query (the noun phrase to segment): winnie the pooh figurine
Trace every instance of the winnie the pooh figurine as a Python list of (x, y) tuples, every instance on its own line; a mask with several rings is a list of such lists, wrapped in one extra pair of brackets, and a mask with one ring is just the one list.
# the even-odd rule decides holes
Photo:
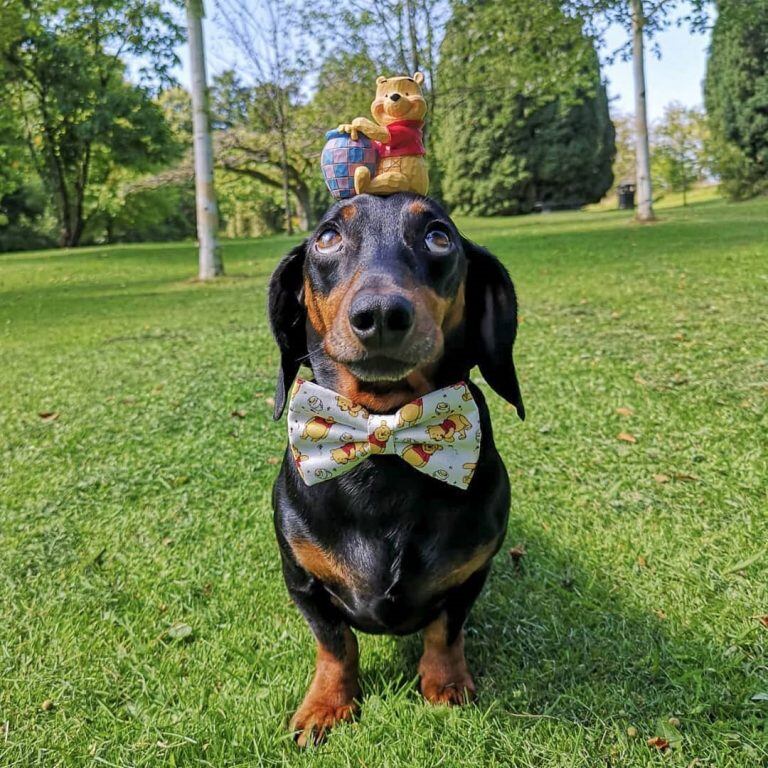
[(340, 125), (338, 131), (349, 134), (355, 141), (359, 132), (375, 141), (378, 157), (375, 174), (363, 165), (356, 168), (354, 174), (354, 187), (356, 194), (388, 195), (398, 192), (412, 192), (426, 196), (429, 182), (423, 142), (423, 130), (426, 106), (421, 86), (424, 81), (423, 73), (417, 72), (412, 76), (378, 77), (376, 83), (378, 89), (370, 110), (376, 122), (363, 117), (355, 118), (352, 122)]

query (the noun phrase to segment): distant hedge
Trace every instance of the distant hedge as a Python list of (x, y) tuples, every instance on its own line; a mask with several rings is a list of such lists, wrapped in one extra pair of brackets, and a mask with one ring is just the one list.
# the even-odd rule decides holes
[(719, 14), (714, 27), (705, 83), (705, 98), (716, 161), (716, 170), (721, 179), (724, 191), (732, 198), (739, 199), (768, 192), (768, 0), (722, 0), (718, 4)]

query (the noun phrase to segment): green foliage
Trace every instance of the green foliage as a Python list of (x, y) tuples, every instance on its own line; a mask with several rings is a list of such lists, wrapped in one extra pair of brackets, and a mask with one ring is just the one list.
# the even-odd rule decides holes
[[(606, 43), (606, 33), (611, 25), (618, 25), (623, 27), (627, 33), (627, 40), (616, 50), (608, 52), (611, 58), (616, 56), (629, 57), (631, 49), (631, 39), (633, 3), (629, 0), (561, 0), (560, 4), (564, 12), (584, 22), (586, 32), (603, 48)], [(704, 31), (709, 23), (711, 7), (715, 4), (715, 0), (640, 0), (643, 15), (642, 24), (645, 38), (653, 38), (673, 24), (685, 24), (694, 32)]]
[(614, 114), (611, 119), (615, 129), (615, 139), (616, 153), (613, 165), (614, 186), (628, 182), (634, 184), (636, 180), (636, 146), (634, 116), (630, 114)]
[(716, 170), (721, 179), (724, 191), (732, 198), (739, 199), (768, 191), (768, 57), (768, 0), (751, 0), (748, 11), (740, 0), (722, 0), (719, 4), (719, 13), (713, 32), (705, 84), (705, 95), (716, 158)]
[[(88, 3), (57, 0), (31, 0), (12, 14), (13, 30), (0, 37), (0, 56), (6, 76), (7, 97), (0, 111), (13, 110), (19, 117), (31, 163), (51, 193), (59, 225), (61, 245), (76, 245), (82, 237), (88, 216), (87, 201), (90, 185), (102, 183), (114, 167), (146, 168), (166, 158), (171, 150), (169, 134), (160, 110), (151, 98), (151, 87), (169, 81), (170, 68), (177, 63), (174, 48), (180, 40), (180, 32), (162, 3), (139, 0), (98, 0)], [(129, 54), (142, 63), (138, 68), (139, 86), (126, 83), (121, 57)], [(0, 26), (10, 12), (3, 6)]]
[(697, 108), (688, 108), (676, 101), (666, 106), (663, 116), (655, 126), (652, 139), (652, 165), (654, 178), (658, 186), (663, 190), (683, 193), (684, 205), (687, 192), (695, 182), (702, 181), (711, 170), (712, 163), (709, 153), (709, 135), (705, 113)]
[(53, 223), (48, 215), (47, 206), (48, 201), (46, 192), (41, 182), (33, 176), (29, 181), (21, 183), (11, 191), (0, 197), (0, 252), (7, 251), (38, 249), (53, 246), (56, 240), (49, 234)]
[[(597, 57), (590, 41), (582, 36), (579, 21), (565, 19), (555, 2), (542, 2), (530, 13), (527, 2), (459, 4), (445, 34), (439, 75), (443, 91), (435, 121), (437, 126), (436, 151), (443, 170), (442, 188), (445, 201), (460, 212), (486, 215), (530, 212), (538, 202), (548, 207), (572, 207), (599, 200), (611, 184), (614, 135)], [(533, 37), (532, 30), (550, 30), (551, 36)]]
[[(768, 632), (756, 618), (768, 612), (765, 421), (768, 416), (765, 266), (768, 259), (768, 199), (733, 205), (717, 202), (668, 211), (655, 226), (628, 228), (625, 213), (568, 213), (527, 219), (459, 220), (461, 230), (499, 255), (516, 280), (523, 317), (515, 357), (529, 414), (524, 424), (478, 379), (491, 409), (495, 440), (510, 472), (513, 498), (507, 538), (467, 625), (467, 658), (478, 684), (478, 704), (454, 709), (427, 706), (416, 691), (420, 639), (360, 636), (364, 697), (359, 722), (335, 729), (325, 745), (300, 755), (284, 728), (311, 678), (315, 650), (310, 631), (285, 592), (271, 518), (270, 491), (285, 444), (286, 425), (270, 416), (278, 354), (265, 321), (266, 282), (279, 257), (298, 242), (284, 236), (222, 246), (231, 277), (204, 285), (188, 282), (197, 260), (193, 243), (3, 255), (0, 313), (0, 581), (2, 588), (0, 715), (0, 764), (5, 768), (263, 768), (763, 768), (768, 760), (766, 737)], [(645, 740), (668, 732), (670, 716), (680, 720), (675, 747), (662, 755)], [(520, 543), (527, 554), (513, 561), (506, 551)], [(635, 435), (636, 445), (616, 440), (621, 431)]]

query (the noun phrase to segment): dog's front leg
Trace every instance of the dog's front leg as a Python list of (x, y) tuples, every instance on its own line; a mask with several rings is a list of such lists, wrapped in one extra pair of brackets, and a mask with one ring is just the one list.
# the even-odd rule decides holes
[(356, 711), (360, 692), (358, 677), (358, 645), (354, 634), (331, 603), (322, 587), (312, 578), (301, 584), (286, 578), (291, 597), (307, 621), (317, 641), (316, 667), (313, 679), (303, 701), (290, 722), (290, 730), (294, 732), (297, 744), (302, 747), (322, 741), (331, 727), (338, 722), (351, 719)]
[(418, 666), (421, 692), (428, 701), (435, 704), (464, 704), (475, 697), (475, 685), (465, 659), (463, 626), (469, 612), (485, 582), (489, 568), (474, 573), (465, 583), (453, 589), (446, 602), (445, 608), (435, 621), (426, 627), (423, 634), (424, 650)]

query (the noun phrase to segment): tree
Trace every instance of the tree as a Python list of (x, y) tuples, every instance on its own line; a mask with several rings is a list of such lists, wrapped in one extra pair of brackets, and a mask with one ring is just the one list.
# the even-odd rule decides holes
[(705, 114), (699, 109), (686, 107), (678, 102), (673, 102), (665, 107), (664, 114), (654, 127), (653, 136), (653, 144), (654, 172), (664, 188), (683, 193), (683, 205), (687, 205), (687, 193), (693, 183), (704, 179), (711, 165), (707, 152), (708, 144), (708, 133)]
[(768, 0), (752, 0), (747, 10), (739, 0), (720, 0), (718, 4), (719, 14), (714, 26), (705, 82), (705, 99), (712, 135), (716, 170), (728, 195), (736, 200), (768, 191), (768, 53)]
[(361, 55), (374, 64), (378, 74), (412, 74), (419, 70), (426, 75), (424, 90), (429, 113), (434, 112), (439, 92), (437, 71), (440, 47), (445, 26), (451, 14), (451, 2), (447, 0), (382, 0), (372, 3), (361, 0), (331, 0), (325, 3), (321, 1), (314, 4), (316, 11), (323, 24), (324, 33), (336, 45), (340, 46), (347, 56)]
[[(303, 106), (292, 102), (285, 107), (290, 110), (283, 125), (292, 127), (280, 141), (276, 139), (276, 129), (269, 125), (267, 117), (272, 111), (273, 88), (256, 85), (246, 86), (234, 72), (227, 71), (214, 78), (212, 90), (212, 109), (217, 130), (214, 142), (214, 151), (217, 167), (246, 177), (282, 192), (285, 227), (292, 226), (292, 211), (295, 203), (300, 229), (309, 229), (313, 217), (309, 178), (318, 177), (317, 158), (323, 143), (323, 135), (328, 126), (320, 127), (311, 124)], [(286, 189), (289, 195), (286, 208)], [(286, 209), (289, 213), (288, 221), (285, 216)]]
[[(51, 191), (58, 221), (60, 245), (78, 245), (87, 220), (85, 205), (88, 189), (116, 165), (145, 168), (168, 157), (169, 135), (160, 111), (151, 98), (154, 84), (170, 81), (170, 71), (177, 61), (173, 48), (180, 42), (179, 30), (159, 0), (94, 0), (85, 3), (74, 0), (29, 0), (22, 4), (4, 4), (0, 10), (0, 26), (5, 30), (0, 40), (0, 51), (8, 96), (6, 104), (18, 114), (29, 159), (46, 187)], [(144, 62), (139, 71), (143, 84), (131, 85), (124, 78), (123, 54)], [(10, 33), (6, 28), (6, 17), (11, 17)]]
[[(210, 88), (214, 162), (217, 170), (217, 201), (228, 232), (273, 232), (275, 190), (281, 193), (283, 214), (281, 219), (285, 224), (283, 163), (279, 145), (268, 129), (261, 130), (264, 121), (260, 102), (269, 96), (260, 88), (246, 85), (233, 71), (227, 70), (214, 77)], [(322, 184), (316, 162), (329, 123), (311, 124), (312, 112), (297, 105), (292, 119), (297, 128), (287, 136), (287, 164), (289, 192), (292, 196), (301, 229), (310, 229), (314, 211), (312, 180), (319, 189)], [(160, 101), (176, 141), (187, 150), (178, 163), (134, 184), (134, 188), (150, 189), (191, 185), (194, 179), (194, 166), (191, 148), (192, 137), (190, 94), (180, 89), (172, 89), (163, 94)], [(241, 193), (240, 200), (228, 199), (230, 195)], [(233, 214), (238, 220), (238, 224), (231, 223)], [(239, 177), (242, 183), (236, 183), (232, 177)], [(334, 124), (338, 123), (338, 116), (334, 115)]]
[(186, 0), (190, 57), (192, 109), (193, 115), (194, 153), (196, 198), (196, 215), (199, 246), (199, 279), (204, 280), (213, 278), (223, 274), (223, 266), (217, 240), (217, 232), (219, 224), (213, 174), (213, 153), (210, 127), (209, 100), (206, 73), (202, 17), (204, 12), (202, 0)]
[(280, 158), (281, 182), (283, 194), (286, 232), (292, 235), (291, 174), (289, 154), (290, 137), (297, 131), (295, 108), (311, 66), (311, 57), (306, 35), (303, 30), (304, 8), (297, 0), (217, 0), (217, 5), (229, 37), (248, 63), (243, 69), (260, 96), (258, 110), (251, 113), (252, 128), (273, 145)]
[[(443, 89), (436, 122), (439, 126), (436, 150), (443, 169), (443, 192), (446, 202), (460, 212), (486, 215), (530, 212), (538, 202), (549, 207), (574, 207), (600, 199), (611, 184), (614, 138), (605, 89), (600, 79), (599, 64), (592, 42), (583, 36), (580, 22), (564, 17), (557, 2), (540, 2), (533, 10), (525, 0), (514, 0), (504, 3), (469, 3), (457, 6), (443, 42), (439, 76)], [(534, 27), (552, 29), (558, 44), (555, 48), (552, 36), (540, 40), (529, 34)], [(494, 45), (478, 44), (492, 35)]]
[(636, 156), (635, 123), (634, 115), (628, 114), (614, 114), (611, 119), (615, 129), (615, 139), (616, 153), (613, 166), (614, 185), (628, 183), (635, 183), (637, 162)]
[[(675, 15), (684, 5), (682, 0), (564, 0), (563, 6), (567, 11), (584, 20), (588, 33), (600, 42), (604, 42), (606, 28), (611, 24), (619, 24), (627, 30), (628, 42), (618, 51), (614, 51), (612, 55), (632, 56), (635, 99), (635, 150), (637, 162), (636, 175), (638, 204), (636, 216), (639, 221), (652, 221), (654, 217), (652, 201), (652, 187), (648, 121), (646, 103), (645, 60), (645, 41), (670, 25), (675, 19)], [(706, 24), (708, 0), (687, 0), (691, 12), (686, 18), (696, 30)]]

